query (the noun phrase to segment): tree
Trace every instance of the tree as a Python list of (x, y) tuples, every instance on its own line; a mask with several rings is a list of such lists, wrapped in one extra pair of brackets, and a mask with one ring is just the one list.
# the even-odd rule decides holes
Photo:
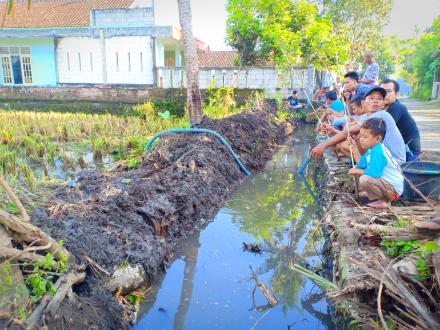
[(382, 34), (383, 27), (388, 23), (393, 3), (393, 0), (321, 0), (322, 4), (332, 20), (333, 25), (337, 34), (344, 34), (349, 36), (349, 53), (350, 63), (354, 63), (362, 54), (362, 51), (376, 49), (383, 41)]
[(433, 24), (419, 40), (416, 45), (414, 52), (411, 56), (409, 62), (410, 66), (409, 71), (413, 73), (419, 84), (419, 97), (424, 98), (429, 98), (431, 90), (433, 78), (435, 73), (440, 70), (440, 58), (433, 54), (440, 49), (440, 15), (434, 20)]
[(317, 5), (300, 2), (298, 3), (287, 0), (270, 1), (266, 0), (229, 0), (227, 4), (228, 17), (227, 24), (227, 41), (230, 46), (238, 50), (240, 57), (240, 65), (247, 66), (258, 64), (258, 62), (270, 60), (279, 66), (314, 65), (318, 68), (331, 68), (347, 59), (348, 48), (345, 34), (335, 35), (330, 17), (318, 15)]
[(199, 71), (196, 48), (192, 31), (192, 20), (190, 0), (177, 0), (179, 11), (180, 22), (182, 30), (182, 35), (184, 46), (184, 51), (187, 85), (187, 102), (189, 113), (191, 126), (200, 124), (202, 119), (201, 101), (201, 97), (199, 85)]

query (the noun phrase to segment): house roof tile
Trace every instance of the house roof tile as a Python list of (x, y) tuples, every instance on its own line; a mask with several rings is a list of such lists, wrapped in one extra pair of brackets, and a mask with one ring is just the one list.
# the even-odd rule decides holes
[[(216, 68), (218, 67), (223, 68), (237, 67), (237, 61), (239, 54), (237, 51), (231, 50), (233, 51), (204, 51), (198, 52), (198, 59), (200, 67), (211, 67)], [(262, 62), (255, 65), (255, 66), (260, 67), (272, 67), (273, 63), (269, 61), (265, 62)]]
[(90, 25), (90, 11), (93, 9), (128, 8), (133, 2), (133, 0), (60, 0), (38, 1), (32, 1), (29, 9), (26, 1), (15, 0), (12, 14), (7, 15), (7, 2), (0, 2), (0, 26), (3, 28), (38, 28), (61, 27), (84, 27)]
[(235, 60), (238, 55), (238, 51), (203, 51), (198, 53), (198, 61), (200, 67), (235, 67)]

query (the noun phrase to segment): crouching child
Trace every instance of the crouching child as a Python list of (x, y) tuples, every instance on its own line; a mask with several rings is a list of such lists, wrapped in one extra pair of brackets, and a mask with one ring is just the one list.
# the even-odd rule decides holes
[(372, 118), (365, 121), (361, 126), (359, 143), (364, 150), (367, 150), (361, 157), (356, 167), (350, 170), (348, 174), (351, 176), (359, 175), (359, 197), (371, 201), (367, 206), (378, 208), (386, 208), (390, 206), (391, 202), (397, 200), (403, 191), (404, 179), (397, 165), (397, 162), (392, 157), (390, 151), (386, 149), (382, 142), (386, 133), (386, 124), (381, 118)]

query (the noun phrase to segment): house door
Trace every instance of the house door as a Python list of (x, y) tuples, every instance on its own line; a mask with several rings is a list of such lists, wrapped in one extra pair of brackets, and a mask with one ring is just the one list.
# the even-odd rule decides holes
[(14, 84), (23, 84), (23, 78), (22, 73), (21, 60), (19, 55), (11, 55), (11, 59), (12, 69), (13, 74)]

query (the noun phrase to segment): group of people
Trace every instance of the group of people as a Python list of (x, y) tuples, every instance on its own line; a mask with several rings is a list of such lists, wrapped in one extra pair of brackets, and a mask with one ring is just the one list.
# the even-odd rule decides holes
[(326, 149), (330, 147), (336, 147), (337, 152), (352, 159), (355, 165), (347, 174), (356, 177), (359, 188), (359, 202), (375, 208), (386, 208), (403, 193), (404, 181), (400, 165), (406, 162), (418, 161), (421, 155), (420, 136), (417, 124), (405, 105), (398, 101), (399, 85), (395, 80), (385, 79), (378, 85), (379, 67), (375, 61), (372, 53), (366, 52), (363, 58), (368, 66), (361, 79), (356, 71), (349, 71), (344, 75), (343, 86), (340, 90), (334, 88), (326, 93), (326, 105), (317, 111), (320, 121), (317, 130), (328, 137), (325, 141), (315, 147), (311, 152), (311, 157), (316, 158), (321, 157)]

